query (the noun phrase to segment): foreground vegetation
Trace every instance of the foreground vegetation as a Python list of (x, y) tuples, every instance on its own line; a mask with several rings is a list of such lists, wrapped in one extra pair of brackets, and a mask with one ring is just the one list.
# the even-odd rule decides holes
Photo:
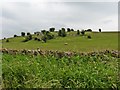
[(61, 58), (50, 55), (48, 56), (42, 56), (40, 55), (36, 56), (24, 55), (20, 54), (14, 55), (3, 53), (2, 70), (2, 83), (3, 81), (2, 87), (5, 88), (117, 88), (118, 85), (119, 87), (118, 74), (118, 57), (114, 57), (109, 54), (96, 54), (92, 56), (90, 55), (77, 55), (70, 57), (61, 57)]

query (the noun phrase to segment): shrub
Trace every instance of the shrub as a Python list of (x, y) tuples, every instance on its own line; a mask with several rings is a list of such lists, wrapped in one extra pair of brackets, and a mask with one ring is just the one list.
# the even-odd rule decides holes
[(17, 35), (14, 35), (14, 37), (17, 37)]
[(25, 36), (25, 32), (21, 32), (21, 36)]
[(50, 28), (49, 30), (50, 32), (54, 32), (55, 30), (55, 28)]
[(42, 39), (46, 44), (47, 39), (47, 38), (48, 37), (44, 36), (43, 35)]
[(52, 35), (48, 34), (47, 37), (47, 39), (53, 39), (54, 37), (54, 35)]
[(6, 42), (9, 42), (9, 39), (6, 39)]
[(41, 41), (39, 38), (36, 40)]
[(24, 42), (28, 42), (26, 41), (32, 40), (32, 35), (31, 34), (29, 35), (25, 38), (26, 39), (22, 41)]
[(62, 34), (61, 32), (62, 35), (60, 36), (65, 37), (66, 35), (65, 28), (62, 28)]
[(92, 32), (92, 29), (88, 29), (85, 31)]
[(35, 36), (34, 40), (38, 40), (37, 36), (36, 38)]
[(58, 36), (61, 36), (62, 32), (60, 29), (58, 32)]
[(46, 33), (46, 30), (44, 30), (40, 31), (44, 34)]
[(66, 32), (63, 31), (62, 33), (62, 37), (65, 37), (66, 36)]
[(65, 28), (60, 29), (64, 32), (65, 32)]
[(77, 29), (77, 35), (81, 34), (80, 33), (79, 29), (78, 31)]
[(46, 31), (46, 35), (47, 35), (51, 32), (48, 31)]
[(32, 38), (32, 35), (30, 35), (32, 34), (28, 35), (29, 40), (33, 39)]
[(99, 32), (101, 32), (101, 29), (99, 29)]
[(83, 29), (81, 32), (82, 35), (85, 35), (85, 31)]
[(71, 29), (71, 31), (74, 31), (74, 29)]
[(30, 35), (30, 32), (27, 32), (27, 35)]
[(89, 35), (86, 37), (89, 39), (91, 39), (91, 36)]
[(40, 36), (40, 32), (34, 32), (34, 34), (38, 36), (39, 34)]
[(67, 32), (70, 32), (72, 30), (69, 28), (67, 28)]
[(66, 35), (65, 29), (63, 27), (62, 30), (59, 30), (58, 35), (58, 36), (65, 37)]

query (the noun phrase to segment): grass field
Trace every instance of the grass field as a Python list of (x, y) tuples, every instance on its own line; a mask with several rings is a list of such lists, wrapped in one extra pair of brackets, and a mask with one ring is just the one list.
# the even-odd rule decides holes
[[(120, 88), (120, 83), (118, 73), (119, 69), (118, 64), (120, 58), (113, 55), (109, 53), (107, 54), (103, 53), (103, 54), (97, 53), (91, 56), (87, 54), (88, 55), (77, 55), (69, 57), (67, 56), (59, 57), (52, 55), (40, 55), (40, 54), (36, 56), (32, 55), (24, 55), (23, 53), (17, 54), (3, 53), (2, 58), (2, 87), (5, 88), (76, 88), (111, 88), (115, 89), (116, 88)], [(76, 35), (76, 32), (71, 32), (73, 33), (68, 33), (68, 37), (58, 37), (56, 33), (53, 33), (56, 35), (54, 39), (49, 40), (45, 43), (41, 41), (36, 41), (33, 39), (27, 42), (21, 42), (23, 41), (25, 37), (21, 37), (9, 38), (9, 42), (6, 42), (6, 40), (2, 40), (0, 41), (2, 44), (2, 48), (14, 49), (20, 51), (18, 50), (25, 49), (35, 49), (39, 48), (44, 51), (47, 50), (70, 51), (81, 52), (85, 52), (99, 51), (97, 52), (104, 50), (118, 50), (118, 33), (116, 32), (105, 32), (99, 33), (95, 32), (91, 33), (86, 33), (85, 37), (80, 35), (80, 36)], [(92, 39), (88, 39), (86, 35), (91, 35)], [(67, 43), (67, 45), (64, 44)], [(34, 34), (33, 37), (35, 36)]]
[[(77, 51), (79, 52), (94, 51), (107, 49), (109, 50), (113, 49), (118, 50), (118, 33), (116, 32), (106, 32), (101, 33), (86, 33), (89, 34), (92, 36), (92, 39), (88, 39), (87, 36), (70, 36), (70, 35), (66, 37), (62, 38), (64, 37), (56, 37), (55, 39), (49, 40), (48, 39), (47, 43), (44, 43), (40, 41), (39, 42), (34, 40), (31, 40), (27, 42), (23, 42), (21, 41), (25, 38), (24, 37), (20, 37), (12, 38), (8, 39), (11, 41), (8, 43), (4, 41), (6, 40), (3, 40), (2, 46), (4, 47), (2, 48), (17, 49), (34, 49), (39, 48), (43, 50), (52, 50), (69, 51)], [(64, 43), (68, 43), (68, 45), (64, 45)], [(73, 32), (75, 33), (77, 32)], [(77, 34), (73, 34), (75, 35)]]
[(67, 57), (59, 58), (51, 56), (47, 56), (45, 57), (41, 56), (37, 56), (33, 57), (26, 55), (17, 55), (3, 54), (2, 69), (2, 78), (3, 83), (2, 87), (5, 88), (113, 88), (113, 89), (118, 87), (119, 86), (118, 75), (118, 58), (113, 57), (109, 55), (104, 55), (86, 56), (74, 56), (70, 58)]

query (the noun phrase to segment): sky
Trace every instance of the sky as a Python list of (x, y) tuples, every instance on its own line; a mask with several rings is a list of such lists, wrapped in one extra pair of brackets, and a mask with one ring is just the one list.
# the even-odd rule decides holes
[(89, 28), (93, 30), (94, 31), (98, 31), (99, 27), (100, 29), (101, 27), (102, 31), (117, 31), (118, 29), (118, 0), (50, 0), (25, 0), (8, 0), (4, 0), (0, 6), (1, 10), (0, 19), (0, 26), (2, 26), (1, 31), (2, 29), (2, 34), (1, 38), (6, 37), (11, 37), (15, 34), (20, 35), (21, 32), (29, 32), (34, 33), (32, 32), (43, 30), (41, 29), (49, 30), (50, 27), (55, 27), (57, 31), (58, 30), (63, 27), (66, 28), (72, 28), (76, 30), (89, 29)]

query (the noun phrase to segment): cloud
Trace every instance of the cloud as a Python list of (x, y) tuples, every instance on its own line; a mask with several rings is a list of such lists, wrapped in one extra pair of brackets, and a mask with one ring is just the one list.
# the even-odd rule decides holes
[(29, 32), (28, 31), (32, 32), (37, 31), (43, 29), (47, 29), (50, 27), (55, 27), (57, 30), (63, 27), (68, 27), (76, 29), (83, 29), (92, 28), (93, 30), (97, 30), (100, 28), (102, 28), (104, 30), (117, 30), (117, 17), (118, 11), (117, 2), (49, 2), (46, 0), (46, 2), (42, 1), (44, 2), (9, 2), (3, 4), (2, 9), (2, 19), (3, 31), (3, 35), (4, 37), (8, 36), (12, 36), (15, 34), (20, 34), (21, 31)]

